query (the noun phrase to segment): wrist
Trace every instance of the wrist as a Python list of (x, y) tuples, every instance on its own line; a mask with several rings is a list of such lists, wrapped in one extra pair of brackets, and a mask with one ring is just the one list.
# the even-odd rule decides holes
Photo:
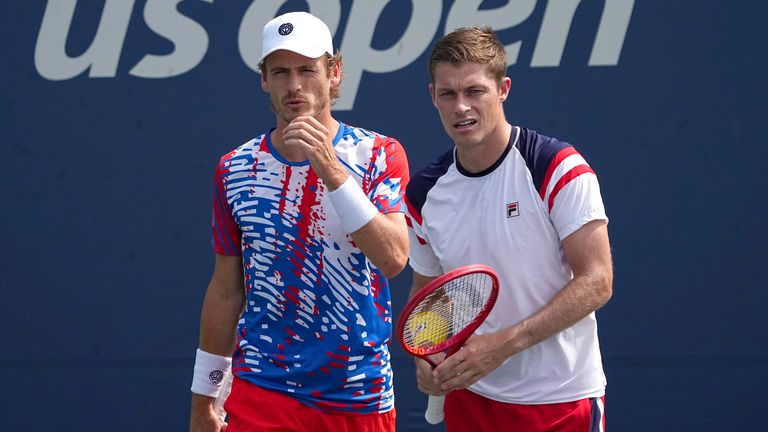
[(358, 230), (364, 226), (374, 218), (378, 212), (377, 208), (368, 198), (357, 183), (351, 176), (347, 176), (346, 180), (335, 190), (329, 190), (328, 195), (331, 202), (345, 231), (350, 234)]
[(524, 321), (514, 326), (508, 328), (502, 332), (503, 337), (501, 347), (501, 351), (506, 359), (530, 347), (530, 333), (526, 330), (527, 326)]
[(198, 395), (211, 398), (215, 398), (220, 392), (224, 378), (231, 367), (231, 358), (209, 353), (197, 348), (191, 391)]
[(338, 167), (328, 172), (323, 179), (323, 181), (330, 192), (332, 192), (343, 186), (344, 183), (351, 178), (347, 171), (340, 167)]

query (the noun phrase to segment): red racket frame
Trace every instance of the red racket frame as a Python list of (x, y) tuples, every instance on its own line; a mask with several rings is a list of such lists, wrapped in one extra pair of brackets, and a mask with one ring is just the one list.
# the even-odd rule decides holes
[[(499, 277), (491, 267), (480, 264), (474, 264), (460, 267), (438, 277), (426, 285), (408, 301), (401, 314), (397, 327), (397, 334), (400, 345), (410, 354), (422, 358), (435, 367), (435, 363), (427, 357), (445, 351), (448, 357), (458, 350), (490, 314), (497, 299), (499, 290)], [(449, 282), (453, 280), (472, 273), (484, 273), (490, 276), (492, 280), (490, 298), (475, 320), (457, 334), (438, 344), (428, 348), (420, 348), (416, 350), (409, 348), (404, 341), (404, 325), (418, 304), (428, 296)]]

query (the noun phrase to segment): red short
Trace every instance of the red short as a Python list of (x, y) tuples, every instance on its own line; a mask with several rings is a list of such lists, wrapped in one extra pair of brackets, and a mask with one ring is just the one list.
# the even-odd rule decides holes
[(230, 395), (224, 405), (229, 417), (227, 432), (261, 431), (266, 432), (276, 431), (313, 432), (327, 431), (340, 432), (395, 432), (395, 409), (382, 414), (356, 415), (329, 414), (304, 404), (284, 394), (264, 389), (243, 380), (235, 378)]
[(522, 405), (494, 401), (467, 390), (455, 390), (447, 395), (445, 403), (445, 420), (447, 432), (471, 432), (512, 430), (519, 432), (605, 432), (604, 402), (606, 397), (577, 400), (572, 402), (536, 405)]

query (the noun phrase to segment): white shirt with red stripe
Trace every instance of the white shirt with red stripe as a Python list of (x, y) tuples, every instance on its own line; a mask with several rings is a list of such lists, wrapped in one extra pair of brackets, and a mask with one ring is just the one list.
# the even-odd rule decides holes
[[(501, 281), (500, 295), (492, 312), (478, 330), (478, 334), (490, 333), (519, 323), (545, 306), (572, 279), (572, 272), (565, 258), (561, 241), (588, 222), (601, 219), (607, 220), (596, 175), (586, 161), (570, 144), (547, 137), (525, 128), (514, 127), (507, 150), (494, 165), (479, 173), (469, 173), (456, 163), (453, 149), (411, 177), (406, 193), (407, 213), (411, 240), (410, 267), (423, 276), (437, 276), (465, 265), (486, 264), (497, 270)], [(473, 391), (494, 400), (523, 404), (557, 403), (604, 395), (606, 381), (602, 366), (595, 314), (593, 313), (566, 330), (510, 358), (500, 367), (469, 388)]]

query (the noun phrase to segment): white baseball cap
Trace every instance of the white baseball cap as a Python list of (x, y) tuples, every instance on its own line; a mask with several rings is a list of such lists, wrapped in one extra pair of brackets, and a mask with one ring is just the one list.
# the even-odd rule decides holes
[(310, 58), (317, 58), (327, 53), (333, 56), (333, 44), (330, 31), (326, 24), (316, 17), (306, 12), (290, 12), (279, 16), (268, 22), (263, 29), (263, 39), (262, 54), (258, 62), (262, 63), (268, 55), (277, 50), (288, 50)]

